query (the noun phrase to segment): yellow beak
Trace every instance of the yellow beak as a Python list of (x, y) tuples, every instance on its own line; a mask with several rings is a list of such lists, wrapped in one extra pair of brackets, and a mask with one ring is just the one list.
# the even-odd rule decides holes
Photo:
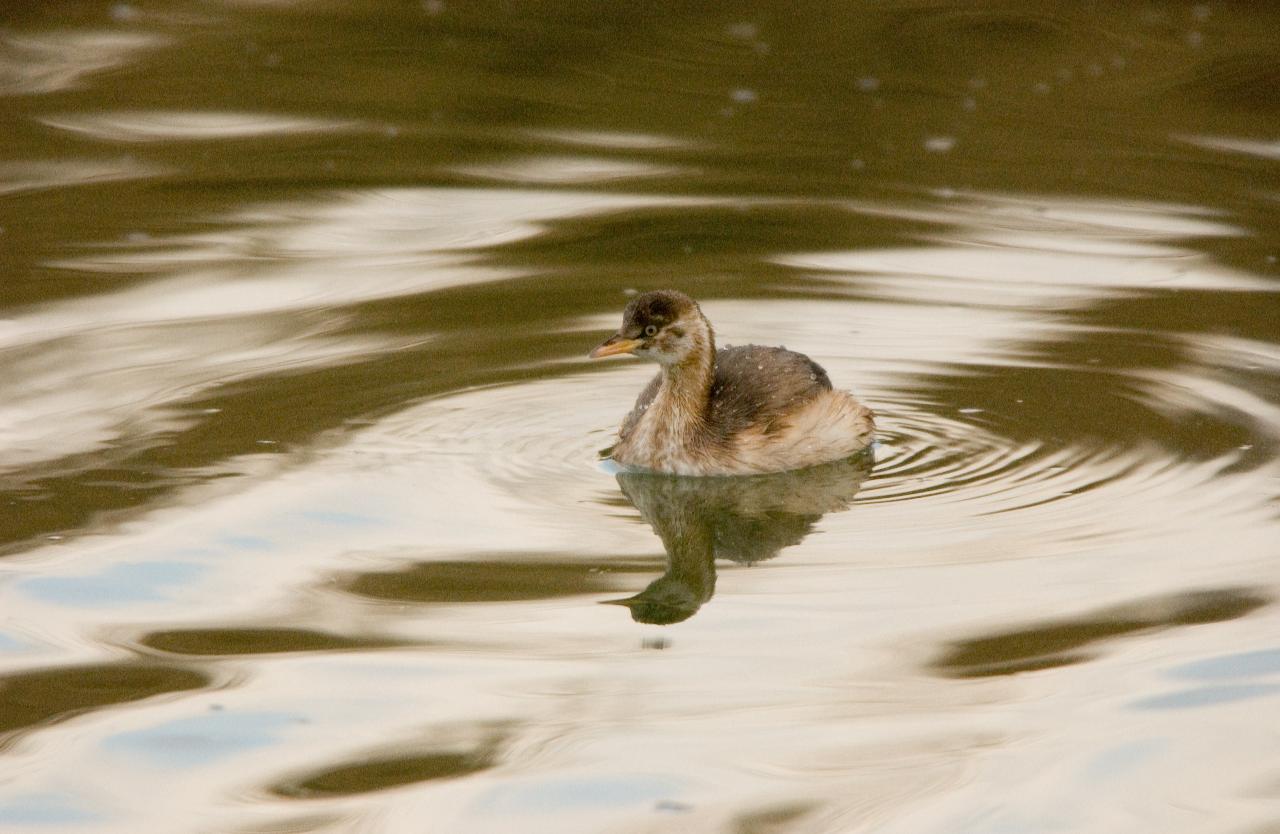
[(589, 358), (596, 359), (616, 355), (633, 353), (643, 342), (639, 339), (630, 339), (619, 334), (615, 335), (606, 340), (589, 353)]

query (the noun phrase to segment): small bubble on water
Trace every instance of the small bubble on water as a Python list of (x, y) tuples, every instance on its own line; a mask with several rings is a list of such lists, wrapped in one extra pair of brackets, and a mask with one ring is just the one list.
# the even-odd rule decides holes
[(139, 10), (133, 5), (126, 3), (117, 3), (110, 7), (110, 15), (112, 19), (118, 22), (127, 22), (137, 20), (140, 16)]
[(737, 88), (731, 91), (730, 96), (732, 100), (738, 103), (745, 104), (753, 103), (757, 101), (758, 95), (754, 90), (747, 88)]
[(724, 31), (730, 37), (740, 40), (748, 41), (756, 39), (758, 35), (758, 28), (755, 23), (748, 21), (744, 21), (726, 26)]
[(1273, 254), (1265, 256), (1265, 262), (1268, 264), (1277, 264), (1277, 256)]
[(126, 237), (127, 241), (131, 243), (143, 243), (149, 241), (151, 238), (147, 232), (143, 231), (135, 231), (129, 233)]
[(629, 297), (635, 296), (639, 294), (638, 290), (634, 288), (625, 288), (621, 291), (623, 295)]
[(763, 366), (762, 364), (758, 364), (757, 367), (758, 370), (763, 370)]
[(1045, 95), (1052, 91), (1052, 86), (1046, 82), (1042, 81), (1034, 84), (1032, 88), (1035, 93), (1039, 95)]
[(980, 408), (971, 407), (967, 408), (963, 408), (959, 409), (959, 413), (964, 414), (978, 414), (984, 411)]
[(64, 539), (64, 536), (60, 535), (48, 535), (45, 539), (52, 541), (60, 541)]
[(955, 137), (949, 136), (934, 136), (927, 138), (924, 142), (924, 148), (931, 153), (946, 153), (952, 150), (956, 143)]
[(264, 439), (259, 439), (254, 442), (260, 445), (277, 445), (278, 441), (274, 440)]
[(859, 90), (865, 92), (874, 92), (880, 88), (881, 84), (880, 79), (870, 76), (865, 76), (856, 79), (856, 85)]
[(208, 408), (200, 410), (202, 414), (214, 414), (221, 413), (222, 409), (220, 408)]
[(1238, 451), (1250, 451), (1255, 447), (1251, 444), (1245, 444), (1237, 447)]

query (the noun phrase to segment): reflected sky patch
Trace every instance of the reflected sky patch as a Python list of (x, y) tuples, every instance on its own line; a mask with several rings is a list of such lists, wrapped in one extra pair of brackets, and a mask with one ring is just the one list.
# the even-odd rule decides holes
[(275, 712), (249, 712), (217, 711), (203, 715), (176, 720), (153, 727), (107, 737), (102, 744), (105, 750), (139, 757), (152, 766), (189, 768), (210, 764), (225, 758), (278, 743), (288, 728), (299, 723), (298, 715)]
[(1144, 710), (1167, 710), (1190, 709), (1218, 706), (1243, 701), (1280, 695), (1280, 684), (1242, 684), (1238, 685), (1207, 686), (1138, 700), (1131, 705), (1133, 709)]
[(55, 792), (40, 792), (15, 796), (0, 802), (0, 824), (46, 827), (82, 825), (102, 819), (102, 815), (79, 806), (73, 797)]
[(1172, 669), (1169, 674), (1174, 677), (1192, 679), (1213, 680), (1235, 678), (1260, 677), (1266, 675), (1280, 675), (1280, 649), (1269, 649), (1222, 656), (1185, 664)]
[(604, 777), (596, 776), (564, 777), (524, 782), (513, 782), (488, 791), (477, 800), (477, 810), (493, 814), (516, 815), (527, 813), (550, 813), (652, 804), (681, 796), (688, 790), (688, 784), (683, 780), (664, 775), (644, 773), (630, 774), (621, 773)]
[(9, 654), (15, 654), (29, 650), (30, 646), (26, 641), (22, 640), (15, 636), (4, 632), (0, 632), (0, 653)]
[(1148, 763), (1155, 758), (1164, 754), (1170, 746), (1169, 740), (1162, 738), (1142, 738), (1112, 747), (1097, 754), (1086, 766), (1082, 775), (1088, 782), (1105, 783), (1126, 775)]
[(188, 562), (160, 561), (119, 563), (95, 575), (58, 577), (35, 577), (17, 583), (17, 589), (31, 597), (59, 605), (78, 607), (113, 606), (172, 599), (176, 589), (195, 581), (207, 570), (206, 566)]

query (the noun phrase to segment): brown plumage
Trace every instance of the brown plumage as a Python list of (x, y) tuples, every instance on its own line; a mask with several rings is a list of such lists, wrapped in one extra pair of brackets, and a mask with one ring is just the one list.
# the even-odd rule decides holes
[(847, 457), (865, 448), (873, 438), (873, 414), (846, 392), (834, 390), (825, 371), (805, 355), (783, 349), (753, 345), (715, 350), (713, 330), (692, 298), (668, 289), (639, 295), (626, 306), (621, 329), (592, 352), (592, 358), (627, 353), (660, 362), (662, 369), (640, 395), (632, 412), (624, 419), (612, 456), (618, 463), (675, 474), (694, 475), (752, 474), (795, 469)]

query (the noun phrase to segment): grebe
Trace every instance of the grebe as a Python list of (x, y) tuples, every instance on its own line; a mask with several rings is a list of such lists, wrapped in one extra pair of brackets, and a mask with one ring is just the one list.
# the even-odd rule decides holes
[(715, 350), (713, 329), (694, 300), (679, 291), (663, 290), (638, 295), (625, 307), (622, 328), (590, 353), (591, 359), (627, 353), (660, 363), (661, 370), (640, 395), (632, 412), (624, 419), (610, 456), (620, 464), (671, 474), (701, 476), (758, 474), (803, 468), (852, 456), (870, 445), (874, 431), (874, 414), (847, 392), (833, 389), (824, 369), (804, 355), (784, 349), (751, 345)]

